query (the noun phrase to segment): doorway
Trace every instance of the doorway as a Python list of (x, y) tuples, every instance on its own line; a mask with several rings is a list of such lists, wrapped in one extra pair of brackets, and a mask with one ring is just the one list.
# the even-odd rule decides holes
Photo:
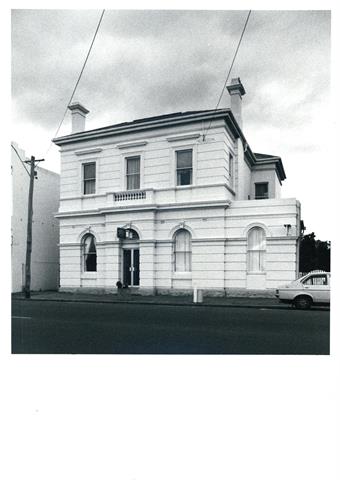
[(140, 275), (139, 264), (139, 248), (123, 248), (123, 284), (130, 286), (139, 286), (139, 279)]

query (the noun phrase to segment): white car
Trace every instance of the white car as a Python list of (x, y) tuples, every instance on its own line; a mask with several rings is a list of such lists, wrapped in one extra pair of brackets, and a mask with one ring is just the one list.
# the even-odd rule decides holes
[(302, 277), (288, 284), (280, 286), (276, 289), (276, 296), (281, 302), (292, 303), (299, 309), (308, 309), (313, 305), (330, 304), (330, 273), (319, 270), (310, 272)]

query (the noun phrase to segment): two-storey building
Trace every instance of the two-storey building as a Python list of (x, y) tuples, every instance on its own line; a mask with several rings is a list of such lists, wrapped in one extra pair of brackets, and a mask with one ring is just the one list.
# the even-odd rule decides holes
[(103, 291), (116, 291), (117, 281), (146, 294), (190, 291), (195, 287), (222, 295), (241, 291), (274, 289), (278, 284), (296, 278), (297, 273), (300, 220), (300, 205), (296, 199), (281, 199), (280, 192), (285, 173), (280, 156), (253, 153), (242, 131), (241, 102), (245, 92), (240, 79), (235, 78), (227, 88), (231, 97), (231, 108), (173, 113), (86, 131), (85, 120), (88, 110), (78, 103), (70, 105), (72, 116), (72, 134), (54, 140), (61, 152), (60, 208), (57, 216), (60, 222), (60, 284), (62, 290), (93, 289)]

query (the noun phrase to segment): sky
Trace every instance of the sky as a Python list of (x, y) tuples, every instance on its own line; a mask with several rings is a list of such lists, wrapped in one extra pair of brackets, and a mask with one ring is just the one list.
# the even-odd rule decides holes
[[(307, 234), (313, 231), (320, 240), (331, 240), (331, 224), (322, 207), (329, 199), (329, 169), (331, 158), (329, 142), (325, 141), (331, 127), (330, 104), (330, 48), (331, 12), (326, 10), (283, 11), (253, 10), (230, 78), (240, 77), (246, 91), (243, 101), (243, 131), (253, 151), (277, 155), (282, 158), (287, 177), (283, 184), (281, 196), (300, 200)], [(247, 15), (247, 10), (106, 10), (93, 48), (74, 98), (90, 110), (85, 128), (90, 129), (144, 117), (182, 111), (215, 108)], [(70, 10), (12, 9), (12, 140), (25, 150), (26, 155), (45, 159), (44, 168), (59, 172), (59, 149), (51, 141), (62, 118), (85, 58), (102, 10)], [(69, 112), (58, 135), (71, 133)], [(229, 94), (225, 92), (219, 107), (229, 107)]]

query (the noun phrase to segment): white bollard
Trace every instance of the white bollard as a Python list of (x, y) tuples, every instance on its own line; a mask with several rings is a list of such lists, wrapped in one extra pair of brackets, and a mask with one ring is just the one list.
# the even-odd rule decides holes
[(203, 301), (203, 291), (198, 289), (196, 286), (195, 286), (193, 290), (193, 303), (202, 303)]

